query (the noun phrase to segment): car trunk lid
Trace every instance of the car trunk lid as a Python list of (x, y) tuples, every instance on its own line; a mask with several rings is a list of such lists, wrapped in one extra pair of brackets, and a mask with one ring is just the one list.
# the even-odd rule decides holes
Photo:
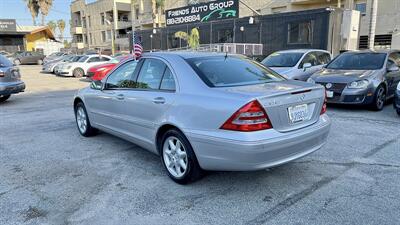
[(324, 87), (296, 81), (284, 81), (282, 82), (274, 82), (262, 84), (226, 88), (226, 91), (249, 95), (249, 97), (257, 99), (266, 111), (274, 129), (281, 132), (287, 132), (305, 127), (317, 122), (320, 115), (321, 109), (324, 103)]

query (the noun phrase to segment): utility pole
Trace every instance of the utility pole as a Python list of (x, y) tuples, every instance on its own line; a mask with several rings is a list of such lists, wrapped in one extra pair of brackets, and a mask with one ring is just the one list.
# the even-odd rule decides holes
[(132, 48), (130, 50), (131, 53), (134, 54), (133, 48), (134, 44), (133, 42), (135, 29), (135, 22), (136, 18), (137, 14), (136, 16), (136, 11), (135, 6), (136, 0), (131, 0), (131, 18), (132, 32), (131, 30), (132, 37), (131, 35), (131, 40), (129, 40), (129, 44), (132, 40)]
[(369, 37), (368, 48), (372, 50), (374, 49), (375, 41), (375, 35), (377, 18), (378, 2), (378, 0), (372, 0), (371, 3), (370, 24), (369, 22)]

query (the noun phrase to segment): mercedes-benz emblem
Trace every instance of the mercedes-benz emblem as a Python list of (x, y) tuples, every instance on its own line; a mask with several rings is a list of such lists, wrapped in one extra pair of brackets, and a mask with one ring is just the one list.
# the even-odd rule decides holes
[(333, 88), (331, 87), (333, 86), (332, 83), (327, 83), (326, 86), (327, 89)]

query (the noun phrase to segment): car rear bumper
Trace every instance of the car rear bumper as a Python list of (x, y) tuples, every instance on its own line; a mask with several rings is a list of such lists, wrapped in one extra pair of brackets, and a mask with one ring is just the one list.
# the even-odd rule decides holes
[[(244, 171), (259, 170), (280, 165), (297, 159), (305, 156), (321, 148), (326, 142), (330, 127), (330, 120), (327, 115), (322, 115), (317, 123), (301, 129), (285, 133), (281, 133), (272, 129), (263, 131), (254, 132), (258, 134), (237, 132), (239, 138), (235, 139), (229, 139), (218, 136), (211, 136), (205, 132), (199, 132), (191, 131), (185, 132), (194, 149), (201, 168), (207, 170), (230, 171)], [(224, 133), (230, 131), (220, 131)]]
[(25, 87), (25, 83), (21, 81), (17, 81), (15, 82), (8, 82), (0, 83), (0, 95), (7, 95), (19, 93), (24, 91), (26, 86)]

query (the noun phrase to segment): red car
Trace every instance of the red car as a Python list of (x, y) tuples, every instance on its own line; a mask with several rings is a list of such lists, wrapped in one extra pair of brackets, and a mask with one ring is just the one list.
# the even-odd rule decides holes
[(124, 55), (126, 56), (119, 56), (114, 58), (107, 63), (99, 65), (89, 68), (87, 75), (90, 79), (94, 81), (97, 80), (102, 80), (108, 73), (110, 71), (120, 62), (131, 57), (132, 56), (128, 56)]

